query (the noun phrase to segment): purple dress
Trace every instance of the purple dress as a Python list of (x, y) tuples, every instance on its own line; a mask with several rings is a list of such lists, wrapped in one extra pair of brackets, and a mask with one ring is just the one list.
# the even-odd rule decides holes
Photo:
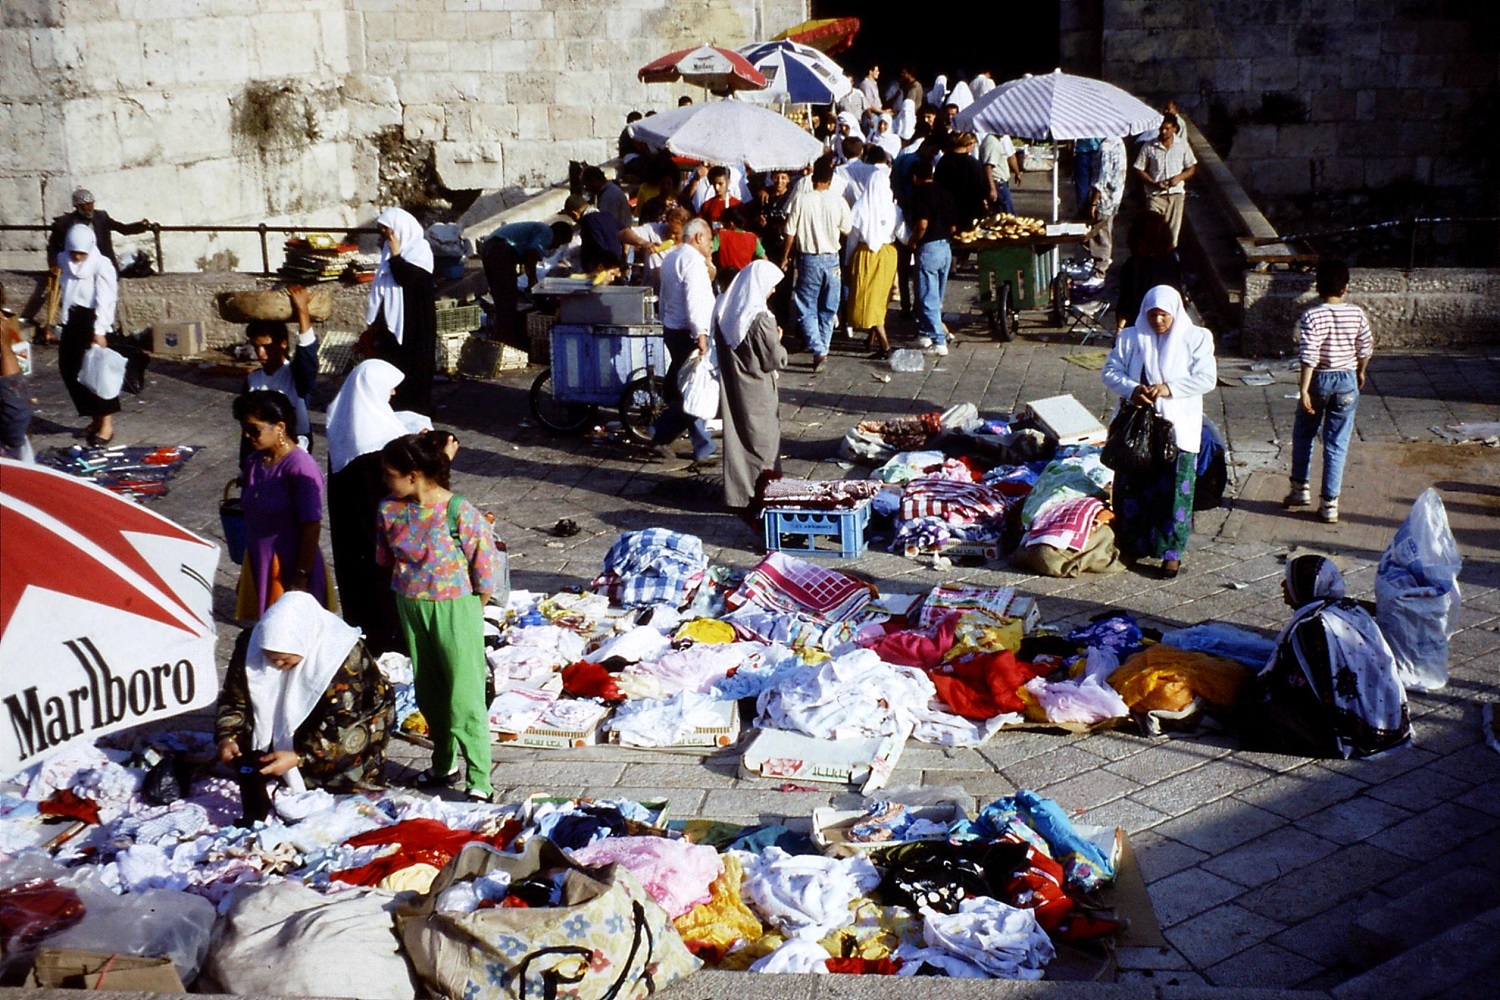
[[(315, 460), (302, 448), (295, 448), (275, 465), (268, 468), (260, 451), (247, 456), (243, 469), (242, 502), (247, 536), (245, 572), (251, 576), (256, 603), (253, 609), (243, 607), (241, 611), (253, 610), (257, 619), (280, 592), (280, 580), (272, 590), (273, 559), (279, 566), (283, 579), (296, 569), (303, 523), (322, 520), (325, 487), (322, 475)], [(310, 573), (309, 591), (323, 606), (327, 604), (327, 577), (320, 550)]]

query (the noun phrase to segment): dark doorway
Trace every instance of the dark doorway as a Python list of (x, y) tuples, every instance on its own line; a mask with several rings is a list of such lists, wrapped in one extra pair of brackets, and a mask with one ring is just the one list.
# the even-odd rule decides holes
[(813, 18), (859, 16), (862, 27), (852, 48), (834, 57), (858, 79), (871, 61), (880, 64), (887, 80), (901, 64), (911, 64), (926, 85), (939, 73), (968, 80), (982, 69), (988, 69), (997, 83), (1029, 73), (1049, 72), (1059, 65), (1060, 0), (1034, 0), (1025, 4), (941, 5), (918, 2), (902, 4), (873, 4), (856, 0), (811, 0)]

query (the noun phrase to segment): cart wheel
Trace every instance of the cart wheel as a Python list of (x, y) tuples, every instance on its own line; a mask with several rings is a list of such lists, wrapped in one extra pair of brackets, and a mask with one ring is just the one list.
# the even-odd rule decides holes
[(594, 418), (597, 409), (594, 405), (568, 403), (557, 400), (553, 391), (552, 373), (549, 366), (537, 377), (530, 391), (530, 408), (535, 418), (544, 426), (555, 433), (575, 433), (583, 430)]
[(1068, 309), (1071, 302), (1071, 282), (1066, 274), (1060, 273), (1053, 278), (1051, 289), (1051, 313), (1052, 325), (1060, 328), (1065, 326), (1068, 318)]
[(651, 426), (667, 408), (665, 396), (665, 381), (661, 376), (645, 375), (632, 380), (624, 390), (619, 407), (623, 424), (628, 434), (634, 439), (643, 443), (650, 443), (653, 437)]
[(1008, 282), (1000, 285), (995, 291), (993, 304), (994, 308), (989, 317), (991, 331), (995, 338), (1006, 342), (1013, 341), (1019, 316), (1011, 311), (1011, 287)]

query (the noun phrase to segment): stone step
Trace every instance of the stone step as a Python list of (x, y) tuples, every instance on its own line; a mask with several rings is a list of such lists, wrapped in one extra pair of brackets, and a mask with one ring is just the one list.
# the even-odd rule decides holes
[(1494, 986), (1485, 987), (1478, 980), (1495, 965), (1496, 940), (1500, 933), (1500, 906), (1489, 910), (1446, 931), (1335, 987), (1330, 991), (1335, 1000), (1387, 1000), (1396, 996), (1408, 1000), (1429, 1000), (1454, 990), (1461, 992), (1472, 987), (1474, 996), (1491, 994)]
[(1360, 917), (1351, 929), (1349, 961), (1359, 968), (1369, 969), (1489, 910), (1500, 895), (1500, 875), (1481, 866), (1455, 870)]

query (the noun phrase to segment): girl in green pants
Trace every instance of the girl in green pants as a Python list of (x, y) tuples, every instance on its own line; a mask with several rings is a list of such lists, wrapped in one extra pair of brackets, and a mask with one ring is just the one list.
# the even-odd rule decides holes
[(490, 743), (485, 694), (485, 662), (482, 609), (498, 582), (499, 563), (490, 528), (478, 508), (449, 491), (449, 457), (442, 448), (449, 435), (429, 432), (392, 439), (380, 452), (390, 496), (379, 506), (377, 562), (392, 567), (396, 606), (412, 662), (416, 701), (427, 721), (434, 746), (430, 768), (417, 777), (418, 785), (455, 785), (461, 774), (454, 751), (463, 751), (468, 798), (486, 802), (492, 797)]

